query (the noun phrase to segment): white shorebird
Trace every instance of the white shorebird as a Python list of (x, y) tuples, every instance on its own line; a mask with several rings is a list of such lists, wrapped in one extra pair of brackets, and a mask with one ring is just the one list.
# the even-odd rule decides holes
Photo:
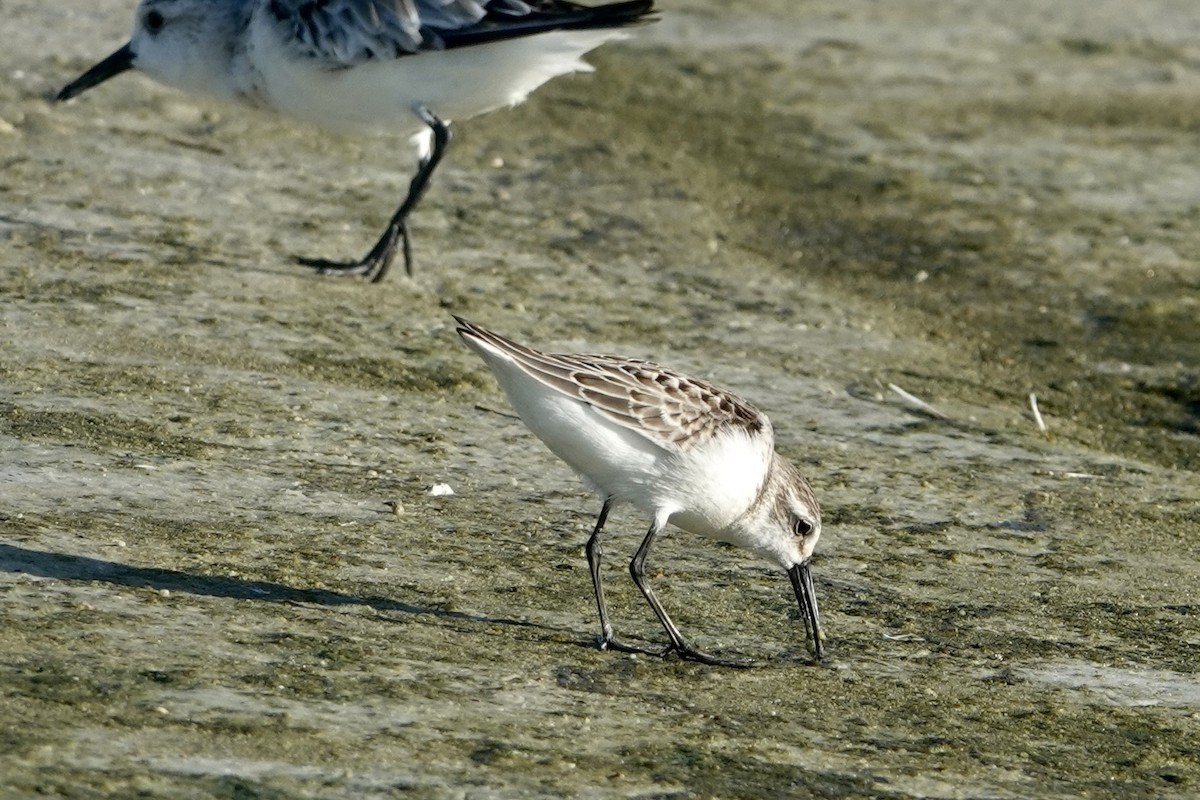
[(138, 69), (165, 85), (290, 115), (335, 132), (399, 132), (413, 134), (420, 164), (407, 193), (378, 242), (362, 260), (351, 262), (299, 259), (325, 274), (362, 275), (380, 281), (402, 243), (407, 273), (412, 275), (412, 258), (407, 219), (421, 197), (450, 139), (449, 122), (518, 103), (549, 79), (571, 72), (592, 70), (581, 58), (585, 53), (624, 34), (621, 29), (648, 19), (654, 0), (628, 0), (588, 8), (563, 0), (140, 0), (130, 41), (61, 90), (56, 100), (65, 101), (129, 69)]
[[(673, 652), (686, 659), (715, 665), (746, 666), (748, 662), (717, 658), (689, 646), (645, 580), (644, 565), (651, 547), (668, 522), (682, 529), (746, 548), (782, 568), (789, 575), (814, 656), (820, 661), (823, 651), (818, 608), (808, 564), (821, 532), (820, 509), (808, 483), (790, 463), (775, 452), (773, 430), (766, 416), (733, 394), (649, 362), (604, 355), (548, 354), (524, 347), (457, 316), (459, 337), (486, 362), (526, 426), (603, 496), (603, 505), (586, 549), (601, 625), (600, 648), (662, 654)], [(627, 502), (652, 515), (650, 528), (630, 563), (630, 575), (665, 629), (671, 643), (662, 653), (618, 641), (610, 625), (600, 579), (600, 535), (613, 504)]]

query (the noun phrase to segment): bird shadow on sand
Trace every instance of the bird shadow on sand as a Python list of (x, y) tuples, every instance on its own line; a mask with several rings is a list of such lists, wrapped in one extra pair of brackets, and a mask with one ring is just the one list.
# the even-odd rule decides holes
[(322, 589), (298, 588), (275, 582), (234, 577), (212, 576), (162, 568), (140, 567), (98, 558), (31, 549), (9, 544), (0, 544), (0, 572), (17, 573), (66, 581), (101, 581), (130, 588), (144, 588), (213, 597), (308, 606), (316, 605), (334, 608), (344, 606), (365, 606), (380, 612), (397, 612), (402, 614), (428, 616), (439, 620), (529, 628), (556, 633), (574, 633), (565, 629), (529, 621), (494, 617), (419, 605), (381, 596), (362, 596)]

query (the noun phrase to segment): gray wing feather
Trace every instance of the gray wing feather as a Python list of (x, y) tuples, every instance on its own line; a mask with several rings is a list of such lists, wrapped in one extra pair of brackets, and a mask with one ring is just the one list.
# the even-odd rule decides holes
[(529, 6), (520, 0), (270, 0), (267, 7), (278, 23), (286, 29), (298, 55), (326, 62), (330, 68), (349, 67), (375, 58), (391, 58), (444, 47), (437, 31), (455, 31), (477, 25), (490, 10), (518, 16), (529, 13)]

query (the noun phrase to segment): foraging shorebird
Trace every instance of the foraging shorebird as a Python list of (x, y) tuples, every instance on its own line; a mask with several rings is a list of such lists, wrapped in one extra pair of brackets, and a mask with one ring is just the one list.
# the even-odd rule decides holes
[(818, 607), (809, 564), (821, 531), (820, 507), (809, 485), (792, 464), (775, 452), (772, 424), (764, 414), (729, 392), (649, 362), (612, 356), (543, 353), (516, 343), (457, 316), (460, 338), (486, 362), (525, 425), (603, 497), (603, 505), (586, 549), (601, 624), (600, 648), (626, 651), (660, 653), (618, 640), (609, 622), (600, 576), (601, 534), (612, 506), (628, 502), (649, 514), (653, 522), (630, 563), (630, 575), (670, 637), (667, 650), (689, 660), (718, 665), (744, 666), (748, 663), (715, 657), (690, 646), (668, 615), (645, 578), (645, 562), (654, 543), (668, 523), (689, 532), (737, 545), (761, 556), (788, 573), (814, 655), (819, 661), (824, 653)]

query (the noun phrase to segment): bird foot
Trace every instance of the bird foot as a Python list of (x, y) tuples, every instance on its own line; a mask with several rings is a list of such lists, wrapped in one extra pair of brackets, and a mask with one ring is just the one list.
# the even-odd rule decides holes
[(297, 258), (298, 263), (317, 270), (318, 274), (339, 277), (362, 277), (369, 278), (371, 283), (378, 283), (383, 279), (396, 255), (399, 248), (402, 252), (407, 275), (411, 278), (413, 274), (413, 266), (411, 240), (406, 222), (394, 220), (368, 254), (359, 260), (346, 262), (302, 257)]
[(747, 659), (721, 658), (687, 646), (681, 646), (672, 644), (663, 652), (664, 656), (674, 652), (680, 659), (715, 666), (740, 669), (746, 669), (754, 667), (754, 661)]
[(597, 643), (600, 650), (610, 650), (629, 653), (637, 653), (662, 657), (667, 651), (660, 648), (653, 648), (646, 646), (629, 644), (611, 635), (597, 637)]
[(746, 659), (720, 658), (693, 648), (685, 644), (679, 645), (671, 644), (663, 648), (654, 648), (647, 646), (629, 644), (612, 636), (600, 636), (597, 640), (600, 649), (631, 653), (637, 653), (656, 656), (662, 658), (675, 654), (679, 659), (715, 666), (744, 669), (754, 667), (754, 661)]
[(388, 264), (386, 260), (369, 257), (356, 261), (344, 262), (322, 259), (300, 257), (296, 259), (299, 264), (315, 269), (318, 274), (339, 277), (363, 277), (368, 278), (373, 282), (379, 282), (387, 272)]

